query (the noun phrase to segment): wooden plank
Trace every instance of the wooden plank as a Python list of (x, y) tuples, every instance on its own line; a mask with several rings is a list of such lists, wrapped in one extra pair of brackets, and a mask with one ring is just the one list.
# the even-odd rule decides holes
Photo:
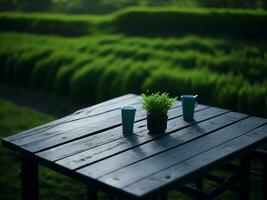
[[(119, 109), (110, 112), (95, 116), (91, 118), (82, 118), (84, 119), (74, 121), (59, 125), (59, 126), (50, 129), (46, 131), (40, 132), (38, 134), (34, 134), (11, 142), (16, 145), (20, 146), (45, 139), (57, 136), (63, 134), (70, 133), (74, 134), (75, 132), (82, 131), (89, 131), (92, 127), (96, 127), (96, 129), (92, 130), (91, 129), (91, 133), (96, 131), (101, 130), (101, 128), (105, 126), (105, 128), (106, 128), (118, 125), (121, 120), (121, 114)], [(143, 117), (147, 114), (141, 109), (140, 103), (137, 107), (137, 119), (139, 119), (138, 117)]]
[[(147, 130), (146, 124), (146, 120), (143, 120), (136, 123), (135, 122), (134, 129), (134, 134), (124, 135), (122, 132), (122, 126), (117, 127), (100, 133), (92, 136), (73, 141), (74, 142), (66, 143), (66, 144), (37, 153), (37, 155), (43, 158), (47, 159), (51, 161), (55, 161), (87, 150), (94, 148), (98, 146), (112, 142), (120, 139), (123, 138), (131, 137), (131, 135), (137, 135), (137, 137), (141, 131)], [(171, 109), (168, 114), (169, 118), (174, 118), (180, 116), (182, 116), (182, 108), (180, 107), (176, 107), (178, 108)], [(201, 105), (196, 108), (197, 111), (200, 110), (207, 108), (208, 107), (204, 106)]]
[(131, 104), (131, 100), (136, 98), (140, 99), (142, 97), (134, 94), (128, 94), (115, 98), (111, 99), (95, 105), (85, 108), (79, 110), (73, 113), (75, 114), (84, 113), (82, 112), (90, 113), (94, 113), (105, 112), (109, 110), (110, 110), (110, 106), (116, 107), (119, 108), (123, 105), (121, 104)]
[[(120, 108), (120, 105), (128, 102), (133, 103), (137, 100), (139, 101), (141, 97), (133, 94), (129, 94), (116, 98), (112, 99), (84, 109), (77, 111), (76, 112), (72, 114), (62, 118), (46, 124), (38, 126), (33, 128), (19, 133), (5, 138), (5, 141), (12, 141), (35, 134), (39, 133), (57, 126), (61, 124), (62, 124), (76, 120), (83, 117), (91, 116), (106, 112), (111, 109)], [(86, 112), (87, 116), (85, 116), (84, 112), (85, 114)]]
[[(65, 167), (72, 169), (76, 169), (92, 163), (114, 155), (135, 147), (164, 136), (178, 130), (178, 129), (182, 129), (193, 124), (188, 123), (183, 121), (182, 116), (178, 117), (168, 121), (168, 126), (167, 130), (165, 134), (150, 135), (146, 129), (143, 131), (130, 136), (126, 137), (120, 139), (88, 150), (60, 160), (57, 163)], [(227, 112), (229, 111), (221, 109), (214, 108), (205, 109), (195, 113), (196, 122), (200, 122)], [(176, 141), (172, 142), (175, 146)]]
[[(28, 135), (34, 134), (38, 131), (44, 131), (61, 124), (69, 122), (75, 120), (81, 116), (78, 114), (82, 113), (83, 108), (82, 110), (76, 111), (76, 112), (72, 114), (62, 118), (46, 124), (36, 127), (33, 128), (19, 133), (5, 138), (6, 141), (12, 141), (21, 138), (25, 137), (26, 133)], [(139, 96), (133, 94), (129, 94), (123, 96), (106, 101), (84, 109), (88, 111), (93, 111), (96, 113), (98, 109), (99, 109), (103, 106), (107, 106), (111, 104), (112, 107), (112, 104), (121, 102), (122, 103), (126, 102)]]
[[(153, 174), (184, 160), (208, 150), (212, 148), (235, 138), (257, 127), (266, 123), (266, 120), (261, 120), (257, 118), (248, 118), (225, 128), (219, 130), (186, 144), (162, 153), (121, 169), (100, 178), (101, 181), (111, 185), (115, 187), (121, 188), (131, 184), (145, 177)], [(164, 141), (160, 141), (157, 143), (161, 142), (161, 145), (165, 145)]]
[[(108, 114), (107, 113), (99, 118), (95, 117), (91, 119), (91, 123), (88, 123), (87, 125), (64, 132), (63, 133), (59, 131), (59, 133), (43, 139), (32, 142), (31, 142), (24, 140), (23, 142), (27, 144), (20, 144), (22, 143), (18, 141), (14, 141), (15, 145), (21, 145), (21, 148), (31, 152), (37, 152), (43, 150), (69, 142), (82, 138), (90, 136), (112, 128), (114, 128), (121, 125), (121, 117), (120, 110), (116, 110), (117, 114), (116, 116), (108, 116)], [(136, 121), (144, 120), (146, 117), (146, 113), (141, 107), (141, 105), (138, 105), (135, 120)], [(175, 107), (174, 105), (173, 109), (178, 107), (181, 103), (180, 102), (176, 102)]]
[[(241, 155), (251, 151), (261, 142), (266, 141), (267, 137), (267, 125), (258, 128), (253, 130), (232, 140), (231, 140), (202, 153), (192, 157), (182, 162), (176, 164), (170, 167), (152, 175), (138, 181), (132, 184), (125, 187), (123, 192), (129, 193), (136, 197), (147, 197), (150, 195), (155, 195), (161, 192), (174, 185), (183, 184), (191, 180), (198, 175), (203, 174), (211, 170), (215, 167)], [(194, 148), (191, 145), (191, 149), (196, 149)]]
[[(97, 122), (105, 120), (109, 120), (110, 118), (117, 117), (117, 119), (120, 115), (120, 109), (116, 109), (114, 110), (97, 115), (94, 115), (89, 117), (85, 117), (75, 120), (73, 120), (63, 124), (61, 124), (48, 130), (39, 132), (36, 132), (32, 134), (16, 140), (11, 141), (17, 145), (22, 145), (41, 140), (42, 139), (49, 138), (49, 137), (64, 133), (69, 131), (73, 132), (74, 130), (86, 128), (89, 124), (97, 123)], [(141, 100), (140, 98), (135, 100), (138, 104), (136, 105), (139, 110), (141, 109)]]
[(119, 109), (124, 105), (133, 105), (138, 104), (142, 102), (142, 97), (140, 96), (135, 96), (134, 98), (128, 99), (124, 99), (124, 101), (120, 101), (112, 103), (106, 104), (104, 104), (106, 102), (103, 102), (104, 106), (99, 106), (99, 105), (95, 108), (90, 107), (88, 108), (83, 109), (83, 111), (77, 111), (72, 115), (75, 115), (75, 119), (74, 117), (73, 120), (78, 120), (83, 118), (95, 116), (101, 114), (115, 110)]
[[(247, 115), (236, 113), (230, 112), (200, 123), (191, 126), (173, 133), (171, 135), (167, 135), (160, 138), (152, 141), (141, 146), (138, 146), (122, 153), (90, 165), (76, 171), (79, 173), (93, 178), (98, 178), (126, 166), (150, 157), (157, 154), (167, 150), (191, 141), (195, 139), (218, 129), (247, 117)], [(179, 120), (177, 120), (177, 123), (180, 124)], [(182, 123), (185, 122), (181, 119)]]

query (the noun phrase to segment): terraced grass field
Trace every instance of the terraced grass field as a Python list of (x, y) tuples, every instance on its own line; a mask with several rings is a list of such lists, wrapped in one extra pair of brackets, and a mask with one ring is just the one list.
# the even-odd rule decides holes
[(189, 35), (177, 38), (173, 37), (156, 37), (126, 36), (121, 34), (103, 35), (95, 35), (71, 38), (56, 36), (44, 36), (21, 33), (5, 32), (0, 34), (0, 81), (13, 83), (32, 87), (45, 92), (61, 95), (88, 102), (93, 103), (131, 92), (139, 94), (148, 91), (166, 91), (175, 96), (185, 93), (198, 93), (200, 97), (199, 102), (233, 109), (259, 116), (266, 116), (267, 110), (267, 53), (265, 40), (257, 41), (249, 39), (228, 39), (216, 37), (193, 36)]
[(267, 12), (258, 10), (208, 9), (192, 8), (188, 9), (166, 8), (130, 8), (108, 15), (89, 16), (85, 15), (42, 14), (34, 13), (25, 14), (21, 13), (0, 13), (0, 81), (32, 87), (45, 92), (60, 95), (90, 103), (94, 103), (120, 95), (131, 92), (139, 94), (143, 92), (166, 91), (173, 96), (178, 96), (184, 93), (198, 93), (201, 103), (219, 106), (259, 116), (267, 116), (267, 39)]

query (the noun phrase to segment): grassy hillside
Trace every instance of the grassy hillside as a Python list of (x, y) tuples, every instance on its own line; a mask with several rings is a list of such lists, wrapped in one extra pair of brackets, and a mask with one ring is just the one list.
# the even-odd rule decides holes
[(131, 37), (120, 35), (94, 35), (85, 37), (73, 38), (53, 37), (11, 33), (0, 33), (0, 80), (32, 87), (41, 90), (67, 96), (92, 103), (130, 92), (139, 93), (147, 91), (167, 91), (174, 95), (179, 95), (183, 93), (198, 93), (200, 97), (200, 102), (225, 107), (252, 114), (262, 116), (267, 113), (267, 61), (266, 40), (256, 41), (250, 40), (230, 39), (214, 37), (186, 36), (178, 38), (168, 37), (156, 37), (152, 38), (142, 37)]
[(39, 0), (38, 2), (34, 0), (22, 1), (18, 0), (14, 1), (8, 0), (0, 0), (0, 10), (27, 11), (25, 12), (34, 11), (50, 11), (57, 12), (80, 13), (107, 13), (123, 8), (131, 6), (147, 6), (151, 7), (156, 6), (191, 7), (213, 7), (211, 8), (219, 7), (228, 8), (265, 9), (267, 8), (267, 2), (264, 0), (167, 0), (104, 0), (46, 0)]
[(23, 13), (0, 13), (0, 30), (2, 31), (9, 30), (23, 32), (27, 32), (43, 34), (52, 34), (68, 36), (75, 36), (89, 34), (97, 32), (98, 28), (103, 29), (105, 24), (109, 24), (112, 20), (112, 16), (75, 15), (58, 14), (32, 13), (25, 14)]
[[(260, 116), (266, 116), (267, 112), (267, 44), (267, 12), (258, 10), (204, 9), (148, 8), (129, 8), (107, 15), (98, 16), (76, 15), (48, 14), (32, 13), (28, 14), (16, 13), (0, 13), (0, 20), (0, 77), (1, 81), (14, 83), (32, 87), (44, 91), (73, 98), (92, 103), (130, 92), (139, 93), (146, 91), (167, 91), (174, 95), (179, 95), (183, 93), (198, 93), (200, 97), (200, 102), (232, 109)], [(81, 36), (79, 37), (64, 37), (66, 36)], [(4, 31), (12, 30), (13, 33)], [(23, 34), (17, 32), (28, 32)]]
[(123, 33), (133, 35), (160, 35), (158, 36), (168, 35), (179, 36), (189, 34), (195, 34), (212, 36), (219, 35), (241, 37), (259, 37), (264, 38), (267, 34), (267, 11), (255, 10), (212, 9), (188, 8), (175, 8), (170, 7), (160, 8), (148, 8), (144, 7), (138, 8), (129, 8), (106, 15), (74, 15), (54, 14), (32, 13), (28, 14), (18, 13), (0, 13), (0, 30), (5, 31), (18, 31), (45, 34), (54, 34), (68, 36), (75, 36), (96, 33)]

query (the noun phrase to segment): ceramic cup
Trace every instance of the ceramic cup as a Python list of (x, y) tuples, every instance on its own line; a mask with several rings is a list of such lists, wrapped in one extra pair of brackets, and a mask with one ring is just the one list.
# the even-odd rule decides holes
[(122, 106), (121, 108), (122, 124), (123, 133), (126, 134), (128, 134), (133, 133), (134, 121), (136, 111), (136, 107), (132, 105), (125, 105), (127, 106)]
[(181, 98), (182, 103), (183, 117), (185, 121), (193, 121), (194, 119), (194, 114), (195, 108), (197, 104), (196, 99), (198, 95), (182, 95)]

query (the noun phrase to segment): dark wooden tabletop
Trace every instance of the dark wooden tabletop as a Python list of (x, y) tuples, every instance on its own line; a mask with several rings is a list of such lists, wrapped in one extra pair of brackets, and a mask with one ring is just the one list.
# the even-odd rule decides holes
[[(230, 160), (241, 156), (251, 151), (258, 145), (267, 140), (267, 120), (262, 118), (254, 117), (248, 115), (227, 110), (203, 105), (197, 105), (195, 115), (195, 121), (190, 123), (183, 120), (181, 104), (178, 100), (169, 112), (168, 128), (165, 133), (154, 135), (148, 134), (146, 126), (146, 114), (142, 108), (140, 96), (128, 94), (88, 108), (83, 109), (63, 118), (35, 128), (2, 139), (2, 145), (10, 149), (18, 151), (41, 164), (67, 175), (78, 179), (88, 184), (94, 184), (99, 189), (120, 196), (131, 198), (149, 197), (160, 193), (175, 185), (183, 184), (206, 172), (213, 169)], [(133, 134), (122, 134), (120, 106), (127, 104), (136, 105), (137, 109)]]

